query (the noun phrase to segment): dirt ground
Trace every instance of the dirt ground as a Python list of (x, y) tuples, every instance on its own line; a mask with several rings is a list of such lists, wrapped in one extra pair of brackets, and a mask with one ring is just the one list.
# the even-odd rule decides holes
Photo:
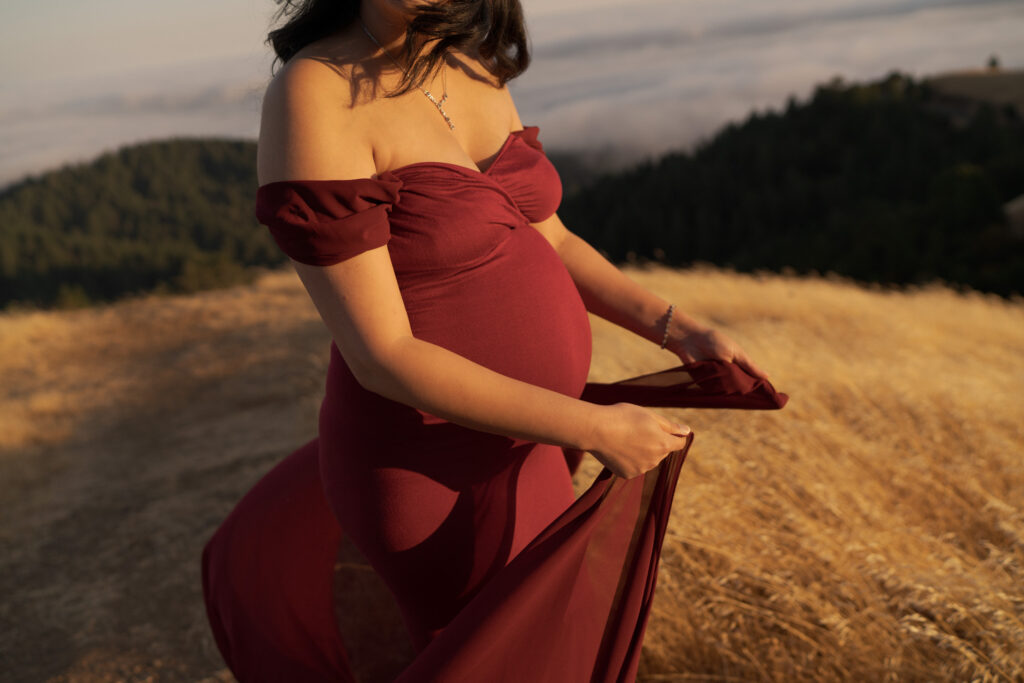
[[(202, 603), (199, 560), (203, 544), (241, 496), (275, 463), (316, 435), (316, 421), (327, 365), (330, 337), (293, 272), (272, 273), (253, 286), (204, 293), (191, 297), (147, 298), (92, 310), (10, 315), (0, 319), (0, 511), (0, 681), (233, 681), (214, 645)], [(380, 584), (352, 547), (344, 547), (349, 573), (337, 597), (364, 605), (377, 599), (376, 620), (401, 639), (400, 626)]]

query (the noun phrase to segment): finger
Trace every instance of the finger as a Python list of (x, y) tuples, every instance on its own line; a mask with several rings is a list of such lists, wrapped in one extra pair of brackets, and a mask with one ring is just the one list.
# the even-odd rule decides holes
[[(688, 430), (687, 433), (679, 435), (672, 435), (676, 437), (674, 445), (669, 445), (670, 452), (681, 450), (686, 447), (686, 443), (690, 437), (690, 433)], [(689, 429), (687, 426), (687, 430)]]
[(680, 350), (677, 354), (683, 364), (687, 364), (695, 362), (697, 360), (695, 356), (684, 350)]
[(685, 437), (690, 431), (689, 426), (684, 424), (671, 421), (667, 421), (661, 426), (665, 431), (674, 436), (680, 436)]

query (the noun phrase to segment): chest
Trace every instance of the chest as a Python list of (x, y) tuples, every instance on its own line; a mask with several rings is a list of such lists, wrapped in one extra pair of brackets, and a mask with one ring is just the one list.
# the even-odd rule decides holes
[(391, 208), (389, 218), (391, 237), (389, 248), (396, 270), (405, 272), (450, 267), (466, 267), (484, 258), (510, 237), (510, 231), (541, 221), (555, 212), (561, 199), (561, 184), (556, 170), (541, 150), (536, 138), (536, 127), (510, 133), (492, 164), (483, 172), (444, 162), (431, 161), (411, 163), (380, 175), (381, 179), (402, 181), (398, 200)]

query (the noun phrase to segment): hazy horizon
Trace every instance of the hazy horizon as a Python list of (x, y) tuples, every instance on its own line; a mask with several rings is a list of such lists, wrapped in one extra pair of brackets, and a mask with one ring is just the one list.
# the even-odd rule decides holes
[[(534, 54), (530, 69), (510, 85), (523, 121), (541, 127), (541, 139), (550, 149), (614, 149), (635, 158), (682, 148), (756, 109), (782, 106), (789, 95), (804, 99), (815, 85), (838, 75), (847, 80), (873, 80), (895, 69), (919, 77), (952, 70), (982, 67), (990, 55), (997, 55), (1005, 68), (1024, 68), (1024, 3), (1001, 0), (893, 0), (869, 2), (850, 0), (786, 0), (771, 7), (735, 0), (712, 3), (699, 0), (523, 0)], [(0, 185), (68, 163), (88, 161), (105, 151), (146, 140), (202, 136), (256, 139), (260, 107), (273, 56), (264, 41), (276, 3), (250, 0), (228, 0), (212, 5), (196, 0), (179, 2), (171, 14), (122, 0), (99, 0), (90, 4), (59, 0), (44, 5), (25, 0), (9, 0), (0, 30), (0, 132)]]

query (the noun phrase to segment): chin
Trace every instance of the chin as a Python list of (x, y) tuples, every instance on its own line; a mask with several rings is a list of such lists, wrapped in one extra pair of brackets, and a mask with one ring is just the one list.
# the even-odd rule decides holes
[(394, 11), (410, 14), (420, 8), (433, 5), (441, 5), (446, 4), (447, 0), (387, 0), (386, 4)]

